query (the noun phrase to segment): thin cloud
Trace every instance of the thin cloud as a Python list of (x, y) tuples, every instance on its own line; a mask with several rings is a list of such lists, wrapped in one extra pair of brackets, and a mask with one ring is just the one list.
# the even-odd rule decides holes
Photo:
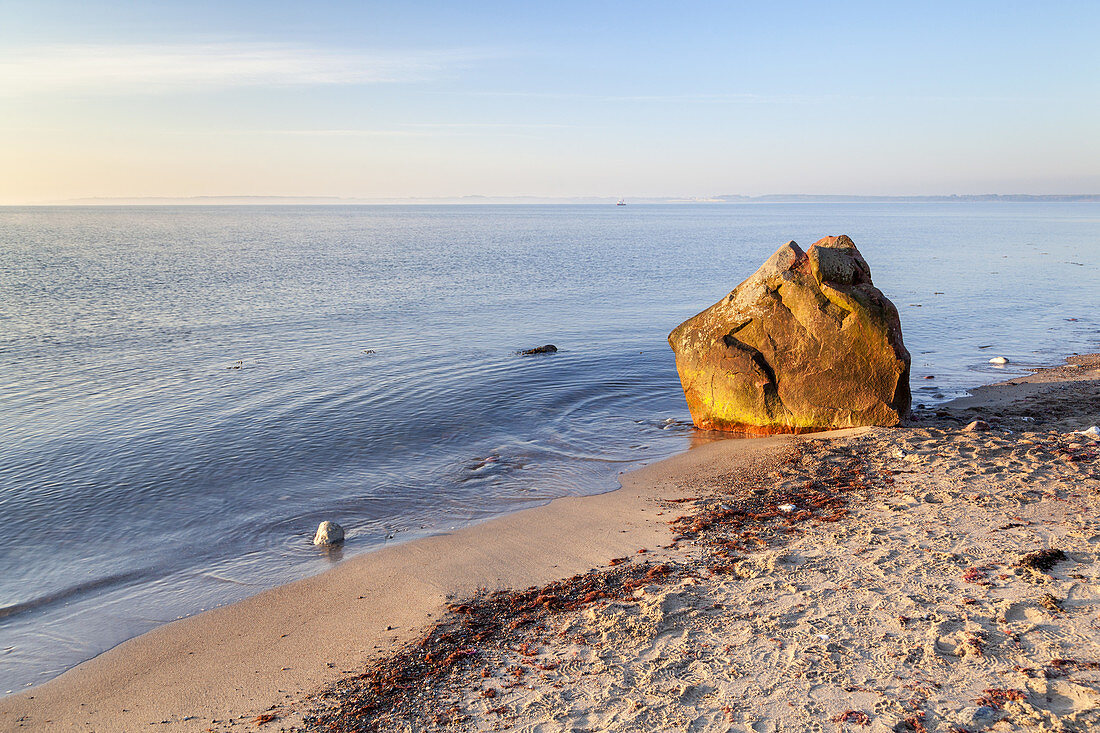
[(421, 131), (398, 129), (289, 129), (285, 130), (260, 130), (234, 131), (234, 134), (254, 135), (258, 134), (313, 137), (408, 137), (425, 136), (429, 133)]
[(405, 126), (397, 128), (297, 129), (276, 129), (239, 131), (239, 134), (254, 134), (326, 137), (432, 137), (442, 135), (463, 135), (476, 134), (480, 131), (489, 130), (496, 132), (519, 134), (535, 130), (576, 129), (582, 127), (577, 125), (549, 123), (517, 123), (472, 122), (468, 123), (409, 123)]
[(503, 122), (463, 122), (461, 123), (409, 123), (410, 127), (439, 129), (448, 128), (516, 128), (525, 129), (568, 128), (573, 129), (587, 126), (559, 123), (525, 123)]
[(590, 94), (565, 92), (507, 91), (474, 91), (470, 92), (437, 92), (441, 94), (463, 94), (471, 96), (574, 100), (604, 102), (711, 103), (770, 103), (780, 101), (801, 101), (801, 98), (790, 96), (767, 96), (745, 93), (686, 94), (622, 95)]
[(793, 105), (813, 105), (828, 103), (884, 101), (907, 102), (989, 103), (1016, 103), (1045, 101), (1037, 97), (896, 95), (812, 94), (783, 94), (723, 93), (626, 95), (591, 94), (564, 92), (510, 91), (440, 91), (435, 94), (491, 97), (589, 101), (601, 103), (653, 103), (657, 104), (766, 105), (780, 104)]
[(0, 94), (29, 94), (59, 91), (102, 93), (160, 93), (172, 90), (256, 86), (297, 86), (374, 84), (421, 81), (442, 76), (488, 57), (488, 54), (467, 50), (432, 51), (399, 53), (366, 53), (358, 51), (324, 50), (280, 44), (221, 43), (148, 45), (58, 45), (0, 51)]

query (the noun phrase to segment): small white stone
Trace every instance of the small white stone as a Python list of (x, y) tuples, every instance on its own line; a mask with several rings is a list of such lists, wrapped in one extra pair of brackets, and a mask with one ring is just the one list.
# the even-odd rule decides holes
[(317, 530), (313, 540), (313, 544), (319, 546), (330, 546), (339, 544), (344, 541), (344, 529), (334, 522), (326, 520), (321, 522)]
[(989, 363), (997, 365), (1003, 365), (1009, 363), (1009, 361), (1006, 357), (998, 356), (999, 357), (994, 357), (989, 360)]
[(782, 504), (778, 506), (778, 509), (783, 512), (788, 513), (794, 511), (797, 507), (793, 504), (788, 504)]

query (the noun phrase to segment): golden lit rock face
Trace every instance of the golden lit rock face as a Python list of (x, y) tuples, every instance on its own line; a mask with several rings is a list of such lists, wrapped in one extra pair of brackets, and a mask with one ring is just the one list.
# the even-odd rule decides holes
[(779, 248), (760, 269), (719, 302), (678, 326), (669, 336), (691, 415), (698, 428), (753, 433), (794, 433), (869, 425), (896, 426), (910, 409), (910, 355), (903, 345), (898, 309), (872, 284), (870, 269), (850, 238), (839, 236), (821, 239), (804, 252), (793, 240)]

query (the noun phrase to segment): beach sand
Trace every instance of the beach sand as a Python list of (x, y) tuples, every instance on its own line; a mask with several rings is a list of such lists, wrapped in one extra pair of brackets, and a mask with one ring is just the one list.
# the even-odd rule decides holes
[[(600, 496), (557, 500), (546, 506), (351, 559), (332, 571), (172, 624), (121, 645), (44, 685), (0, 701), (0, 730), (563, 730), (814, 731), (830, 729), (913, 731), (1100, 729), (1100, 460), (1097, 440), (1071, 432), (1100, 422), (1100, 358), (1092, 354), (1063, 367), (987, 388), (941, 409), (920, 411), (910, 426), (748, 440), (703, 441), (694, 450), (623, 476), (623, 489)], [(979, 417), (992, 425), (989, 431), (966, 432), (961, 426)]]

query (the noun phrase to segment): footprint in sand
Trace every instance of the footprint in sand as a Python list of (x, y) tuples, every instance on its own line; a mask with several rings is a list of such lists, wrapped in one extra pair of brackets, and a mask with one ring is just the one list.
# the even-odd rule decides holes
[[(1096, 707), (1100, 699), (1100, 694), (1088, 687), (1068, 680), (1050, 680), (1042, 697), (1041, 707), (1056, 715), (1060, 720), (1076, 714), (1080, 718), (1082, 713), (1087, 713), (1092, 722), (1100, 723), (1100, 708)], [(1068, 728), (1084, 730), (1087, 728), (1075, 728)], [(1084, 722), (1078, 719), (1077, 723)]]
[(1021, 622), (1025, 622), (1035, 625), (1042, 624), (1048, 620), (1049, 615), (1041, 609), (1032, 601), (1023, 601), (1019, 602), (1011, 603), (1004, 612), (1003, 617), (1008, 623)]

